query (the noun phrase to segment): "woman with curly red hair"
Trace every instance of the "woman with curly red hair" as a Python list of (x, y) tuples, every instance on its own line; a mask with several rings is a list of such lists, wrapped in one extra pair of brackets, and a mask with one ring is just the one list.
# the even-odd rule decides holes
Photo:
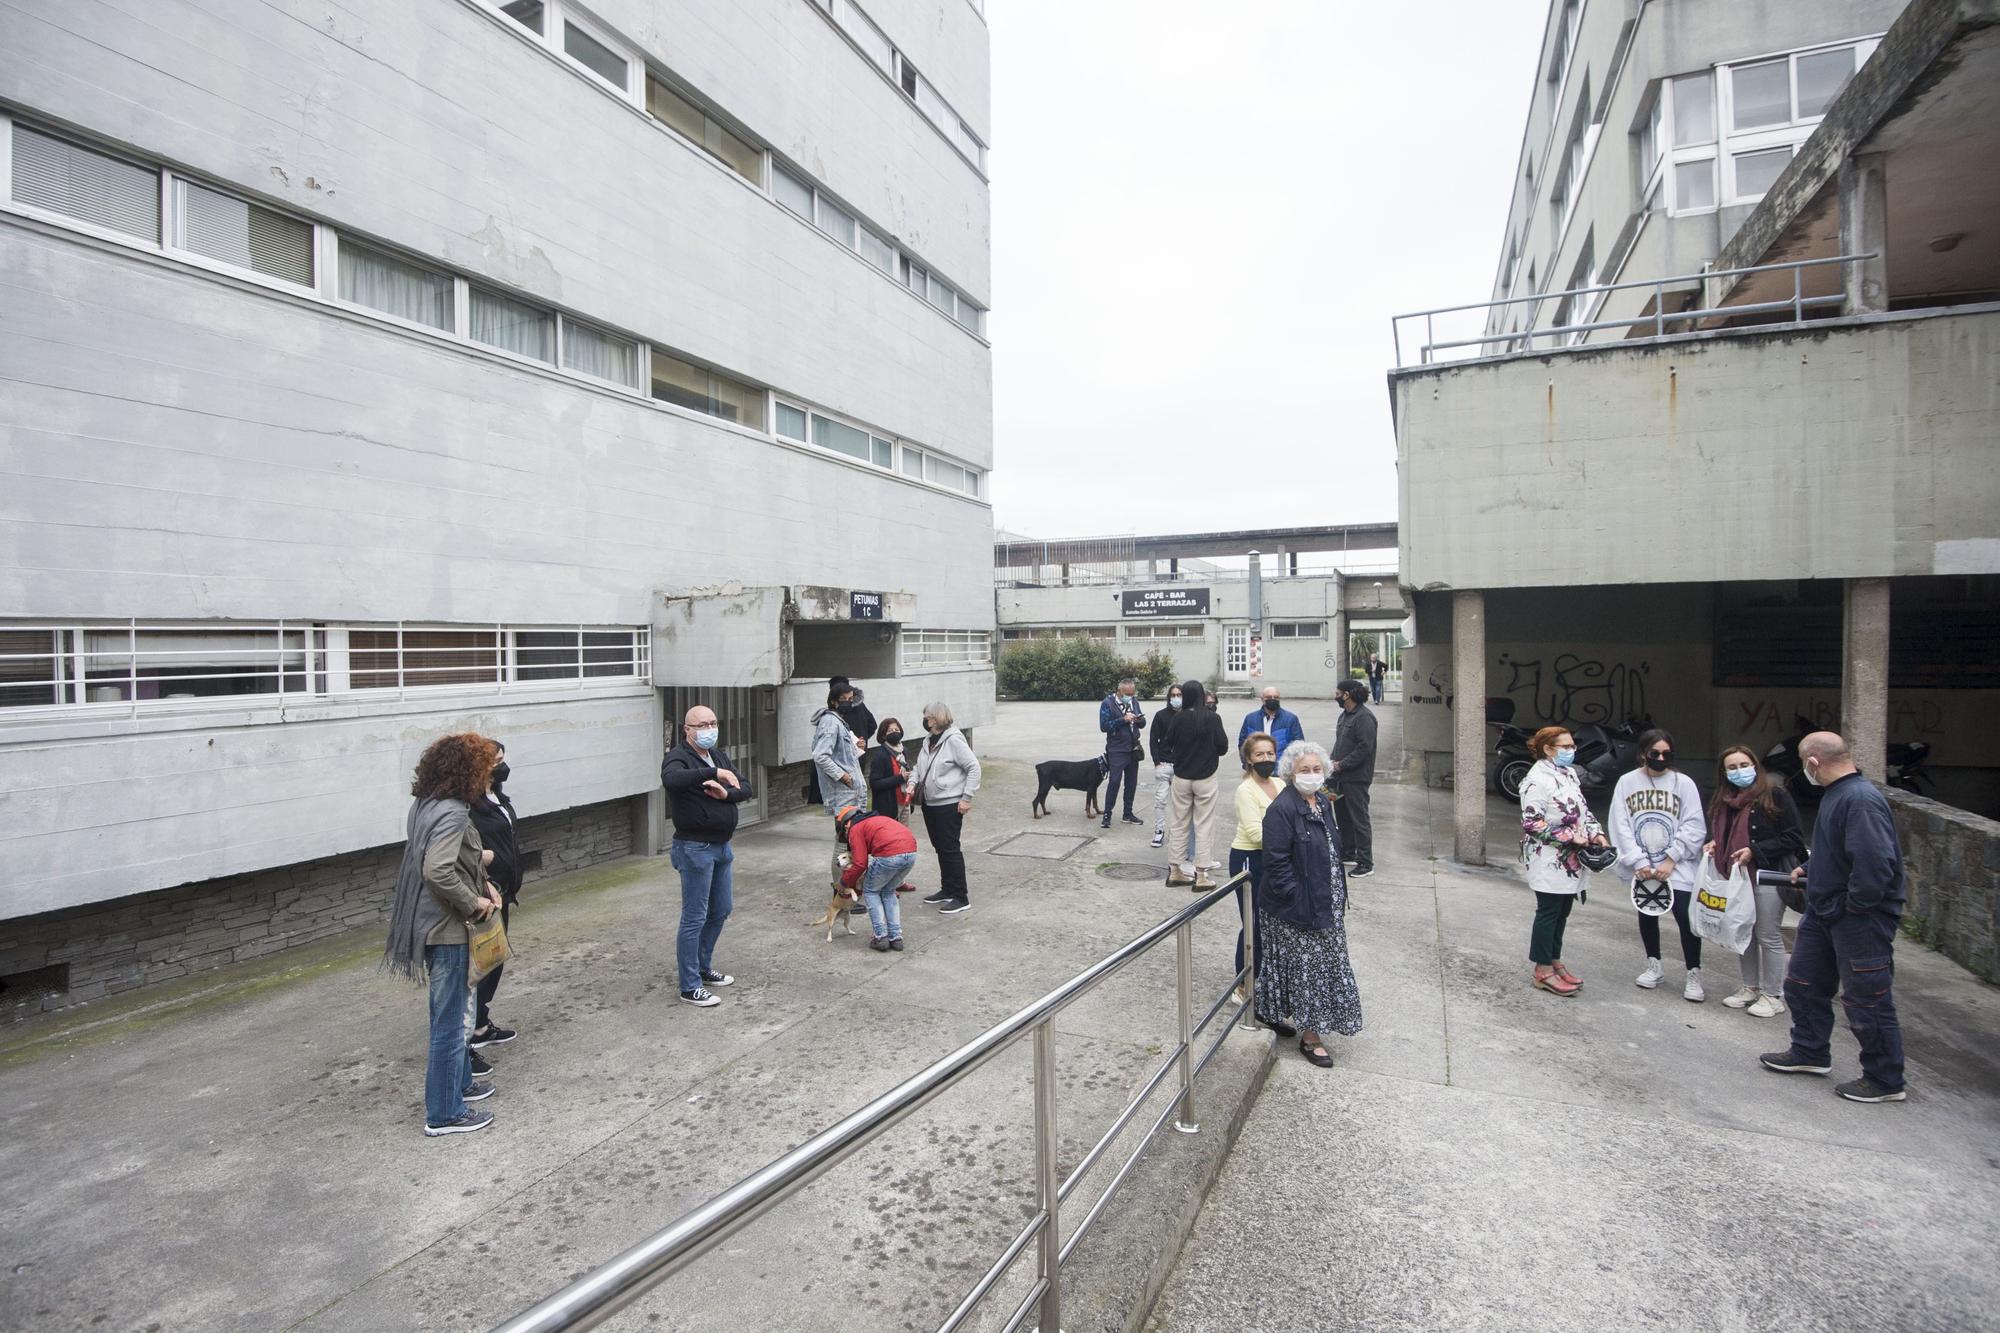
[(427, 1137), (476, 1131), (492, 1123), (492, 1115), (469, 1110), (466, 1104), (492, 1095), (493, 1087), (473, 1081), (468, 1040), (471, 1031), (470, 922), (482, 921), (502, 906), (499, 894), (486, 880), (483, 868), (489, 859), (470, 816), (470, 804), (484, 799), (500, 752), (494, 742), (470, 732), (443, 736), (427, 746), (415, 770), (412, 786), (414, 801), (406, 824), (406, 847), (399, 869), (383, 968), (428, 985), (430, 998), (425, 1108)]
[(1573, 997), (1583, 982), (1561, 961), (1565, 924), (1577, 897), (1584, 888), (1582, 848), (1607, 845), (1605, 832), (1586, 804), (1573, 765), (1576, 753), (1575, 737), (1566, 726), (1546, 726), (1530, 737), (1529, 750), (1537, 759), (1521, 788), (1522, 861), (1529, 887), (1535, 892), (1536, 908), (1530, 941), (1530, 960), (1534, 965), (1532, 987), (1563, 997)]

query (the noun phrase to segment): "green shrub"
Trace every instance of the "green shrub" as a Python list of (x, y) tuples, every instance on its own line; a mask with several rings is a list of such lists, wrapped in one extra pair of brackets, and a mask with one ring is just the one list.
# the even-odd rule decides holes
[(1078, 637), (1021, 641), (1004, 651), (996, 668), (1000, 691), (1015, 700), (1096, 700), (1111, 692), (1121, 674), (1123, 665), (1111, 648), (1094, 639)]
[(1149, 649), (1142, 659), (1127, 659), (1123, 664), (1122, 674), (1134, 677), (1140, 697), (1146, 699), (1163, 698), (1167, 690), (1176, 683), (1173, 662), (1158, 649)]

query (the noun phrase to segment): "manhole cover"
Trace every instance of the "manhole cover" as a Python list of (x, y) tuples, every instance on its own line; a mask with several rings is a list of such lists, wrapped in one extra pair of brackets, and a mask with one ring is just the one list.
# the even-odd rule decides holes
[(1164, 881), (1165, 870), (1159, 866), (1134, 863), (1110, 863), (1099, 867), (1097, 873), (1102, 877), (1123, 881)]
[(1079, 835), (1062, 835), (1028, 832), (1022, 832), (989, 849), (993, 855), (1059, 860), (1066, 858), (1094, 840), (1090, 837)]

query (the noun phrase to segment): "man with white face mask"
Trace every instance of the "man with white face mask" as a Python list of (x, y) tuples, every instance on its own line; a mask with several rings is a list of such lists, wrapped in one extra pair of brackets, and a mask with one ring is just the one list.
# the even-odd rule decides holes
[(735, 772), (735, 765), (719, 745), (719, 728), (713, 710), (698, 704), (685, 714), (681, 741), (666, 754), (661, 771), (675, 829), (670, 849), (672, 863), (681, 876), (682, 905), (677, 945), (678, 987), (682, 1001), (703, 1008), (721, 1003), (711, 990), (732, 984), (733, 978), (712, 968), (713, 950), (732, 907), (733, 850), (730, 843), (738, 821), (737, 805), (753, 796), (749, 784)]

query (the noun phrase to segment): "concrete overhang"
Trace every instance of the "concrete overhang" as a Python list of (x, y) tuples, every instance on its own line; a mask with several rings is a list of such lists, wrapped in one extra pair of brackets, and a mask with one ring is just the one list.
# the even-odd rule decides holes
[[(1254, 550), (1267, 554), (1279, 551), (1291, 553), (1384, 550), (1396, 548), (1399, 532), (1395, 523), (1303, 527), (1130, 537), (1130, 560), (1181, 559), (1240, 556)], [(1106, 559), (1107, 537), (1058, 540), (996, 542), (994, 552), (995, 568), (1072, 563), (1083, 564)], [(1127, 558), (1121, 548), (1118, 557)]]
[[(1886, 33), (1876, 51), (1830, 106), (1820, 125), (1715, 261), (1718, 270), (1840, 255), (1839, 182), (1843, 163), (1860, 156), (1881, 155), (1887, 180), (1886, 273), (1890, 309), (1902, 309), (1988, 300), (2000, 293), (2000, 0), (1914, 0)], [(1709, 303), (1744, 304), (1792, 298), (1794, 278), (1787, 271), (1739, 278), (1723, 293), (1711, 290)], [(1843, 286), (1839, 265), (1803, 270), (1803, 295), (1836, 295)]]

